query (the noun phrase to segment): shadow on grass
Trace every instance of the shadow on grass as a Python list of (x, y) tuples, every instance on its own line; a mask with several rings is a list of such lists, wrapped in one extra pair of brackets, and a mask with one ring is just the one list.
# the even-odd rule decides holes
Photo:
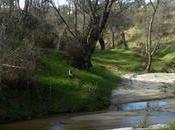
[(94, 57), (94, 61), (100, 64), (104, 65), (108, 65), (118, 68), (119, 71), (129, 72), (138, 71), (143, 71), (143, 67), (141, 63), (142, 63), (141, 58), (140, 56), (133, 52), (128, 50), (119, 49), (116, 49), (112, 50), (107, 50), (103, 52), (105, 53), (101, 54), (101, 51), (97, 50), (96, 53), (96, 55)]

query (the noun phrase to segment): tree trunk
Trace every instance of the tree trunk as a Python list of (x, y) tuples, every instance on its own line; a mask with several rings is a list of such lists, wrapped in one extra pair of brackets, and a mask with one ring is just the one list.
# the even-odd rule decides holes
[[(0, 44), (0, 95), (1, 95), (1, 90), (2, 90), (2, 72), (3, 70), (2, 70), (2, 55), (1, 55), (2, 48)], [(1, 39), (0, 39), (1, 40)], [(0, 42), (1, 42), (1, 41)]]
[(87, 14), (83, 13), (83, 37), (85, 33), (85, 31), (86, 19), (86, 15)]
[(105, 50), (105, 42), (103, 36), (103, 35), (102, 33), (99, 37), (99, 41), (101, 49), (101, 50)]
[(78, 20), (77, 16), (78, 18), (77, 5), (77, 0), (74, 0), (74, 5), (75, 9), (74, 14), (74, 24), (75, 32), (77, 32), (77, 18)]
[[(91, 61), (92, 55), (95, 49), (97, 41), (98, 41), (101, 34), (106, 25), (108, 18), (112, 8), (112, 6), (115, 1), (113, 0), (105, 0), (103, 7), (104, 7), (101, 14), (96, 13), (97, 9), (97, 6), (93, 6), (93, 4), (91, 0), (88, 0), (89, 10), (88, 10), (90, 18), (89, 26), (87, 28), (87, 33), (82, 36), (81, 34), (76, 33), (76, 29), (75, 32), (73, 32), (70, 27), (67, 23), (63, 16), (61, 14), (59, 9), (51, 2), (52, 7), (56, 10), (57, 13), (60, 17), (63, 22), (66, 26), (69, 32), (73, 37), (73, 38), (77, 40), (77, 41), (80, 45), (75, 47), (76, 51), (79, 54), (72, 54), (69, 59), (70, 59), (70, 64), (78, 68), (88, 70), (92, 65)], [(99, 3), (98, 0), (96, 2), (97, 5), (101, 5), (100, 2)], [(87, 11), (82, 10), (85, 12), (83, 13), (87, 13)]]
[(146, 66), (145, 71), (148, 72), (150, 72), (152, 61), (152, 54), (151, 56), (152, 48), (152, 30), (154, 15), (151, 19), (149, 27), (149, 30), (148, 34), (149, 32), (148, 37), (147, 48), (146, 52), (147, 50), (147, 54), (146, 57), (147, 55)]
[(98, 29), (94, 29), (90, 35), (89, 40), (88, 38), (87, 46), (85, 46), (84, 51), (85, 49), (84, 58), (84, 63), (82, 67), (82, 68), (88, 70), (91, 66), (92, 68), (92, 64), (91, 61), (92, 55), (94, 52), (96, 45), (97, 42), (99, 38), (100, 34), (98, 31)]
[(152, 63), (152, 58), (153, 60), (152, 56), (153, 58), (154, 49), (152, 49), (152, 40), (153, 26), (155, 17), (159, 4), (160, 1), (158, 0), (157, 1), (156, 7), (151, 0), (150, 1), (151, 5), (153, 9), (153, 13), (150, 20), (148, 31), (147, 39), (146, 52), (147, 52), (146, 57), (147, 55), (146, 59), (146, 63), (145, 61), (146, 66), (145, 70), (146, 72), (150, 72)]
[(147, 56), (149, 56), (147, 58), (145, 71), (148, 72), (152, 71), (151, 70), (152, 61), (152, 57), (149, 53)]
[(122, 45), (124, 49), (128, 49), (129, 48), (127, 44), (124, 31), (122, 31), (121, 34)]
[(29, 9), (30, 3), (30, 1), (29, 0), (25, 0), (24, 10), (25, 14), (27, 14)]
[(76, 59), (75, 57), (73, 58), (77, 60), (73, 60), (73, 66), (77, 67), (78, 68), (87, 70), (91, 67), (92, 67), (91, 59), (95, 49), (97, 41), (98, 41), (101, 33), (100, 34), (99, 29), (98, 27), (94, 27), (89, 35), (89, 36), (88, 40), (83, 42), (82, 40), (83, 49), (82, 47), (83, 51), (83, 53), (80, 53)]
[(113, 50), (115, 47), (115, 37), (116, 27), (111, 27), (111, 33), (112, 45)]
[(114, 50), (115, 46), (115, 35), (114, 31), (111, 32), (112, 38), (112, 47)]

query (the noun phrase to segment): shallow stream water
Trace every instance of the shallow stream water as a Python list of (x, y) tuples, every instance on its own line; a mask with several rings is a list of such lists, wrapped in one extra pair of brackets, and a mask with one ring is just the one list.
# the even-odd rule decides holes
[(169, 104), (168, 100), (159, 100), (157, 101), (137, 102), (133, 103), (121, 104), (117, 106), (112, 106), (110, 107), (108, 112), (104, 113), (97, 114), (81, 115), (66, 117), (60, 117), (58, 116), (45, 119), (26, 121), (0, 125), (0, 130), (102, 130), (118, 128), (125, 127), (134, 127), (140, 123), (141, 121), (145, 119), (145, 113), (126, 115), (128, 114), (121, 115), (117, 115), (121, 112), (131, 112), (136, 111), (145, 110), (146, 114), (148, 111), (149, 113), (146, 120), (148, 125), (159, 124), (163, 124), (167, 123), (171, 121), (175, 121), (175, 113), (171, 112), (164, 112), (160, 110), (166, 108)]
[(109, 109), (109, 111), (133, 111), (146, 109), (144, 110), (151, 110), (149, 109), (154, 110), (155, 110), (163, 108), (167, 108), (166, 107), (168, 104), (169, 103), (165, 100), (158, 100), (154, 101), (149, 101), (139, 102), (129, 103), (117, 105), (111, 105)]

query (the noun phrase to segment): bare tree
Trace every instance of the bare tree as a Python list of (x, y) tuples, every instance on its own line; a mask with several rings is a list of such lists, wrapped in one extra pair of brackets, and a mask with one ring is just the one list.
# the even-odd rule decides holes
[[(106, 0), (102, 1), (96, 0), (88, 0), (87, 3), (87, 8), (85, 9), (80, 10), (85, 13), (89, 16), (90, 20), (87, 26), (86, 31), (84, 34), (83, 38), (80, 32), (80, 34), (75, 33), (75, 31), (71, 29), (71, 28), (68, 24), (68, 23), (61, 14), (59, 9), (56, 6), (53, 1), (50, 1), (52, 6), (56, 11), (58, 15), (66, 26), (68, 30), (73, 37), (73, 38), (77, 39), (81, 46), (81, 54), (77, 55), (72, 55), (74, 60), (70, 63), (74, 66), (83, 69), (89, 69), (92, 65), (91, 61), (92, 55), (95, 49), (97, 41), (98, 41), (106, 25), (110, 12), (112, 8), (113, 3), (117, 1), (115, 0)], [(79, 29), (78, 31), (80, 31)]]
[(157, 44), (153, 46), (153, 38), (152, 40), (153, 32), (153, 26), (155, 21), (155, 17), (160, 3), (160, 0), (157, 0), (154, 4), (152, 0), (150, 0), (150, 4), (153, 10), (153, 12), (151, 16), (151, 18), (149, 24), (147, 37), (146, 50), (146, 66), (145, 71), (148, 72), (150, 71), (152, 63), (153, 56), (157, 50), (159, 46), (159, 41), (161, 40), (158, 40)]

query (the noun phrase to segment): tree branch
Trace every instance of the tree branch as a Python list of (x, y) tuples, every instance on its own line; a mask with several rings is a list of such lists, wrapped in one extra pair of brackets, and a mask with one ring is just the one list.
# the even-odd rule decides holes
[(88, 0), (89, 8), (90, 6), (90, 11), (92, 15), (93, 19), (95, 19), (96, 15), (95, 16), (95, 11), (92, 6), (91, 0)]
[(2, 67), (10, 68), (21, 69), (25, 69), (25, 67), (16, 66), (7, 64), (2, 64)]
[(72, 35), (72, 36), (76, 38), (76, 36), (71, 30), (68, 24), (61, 14), (59, 10), (54, 4), (52, 1), (49, 1), (52, 6), (55, 10), (63, 22), (66, 26), (68, 30)]

